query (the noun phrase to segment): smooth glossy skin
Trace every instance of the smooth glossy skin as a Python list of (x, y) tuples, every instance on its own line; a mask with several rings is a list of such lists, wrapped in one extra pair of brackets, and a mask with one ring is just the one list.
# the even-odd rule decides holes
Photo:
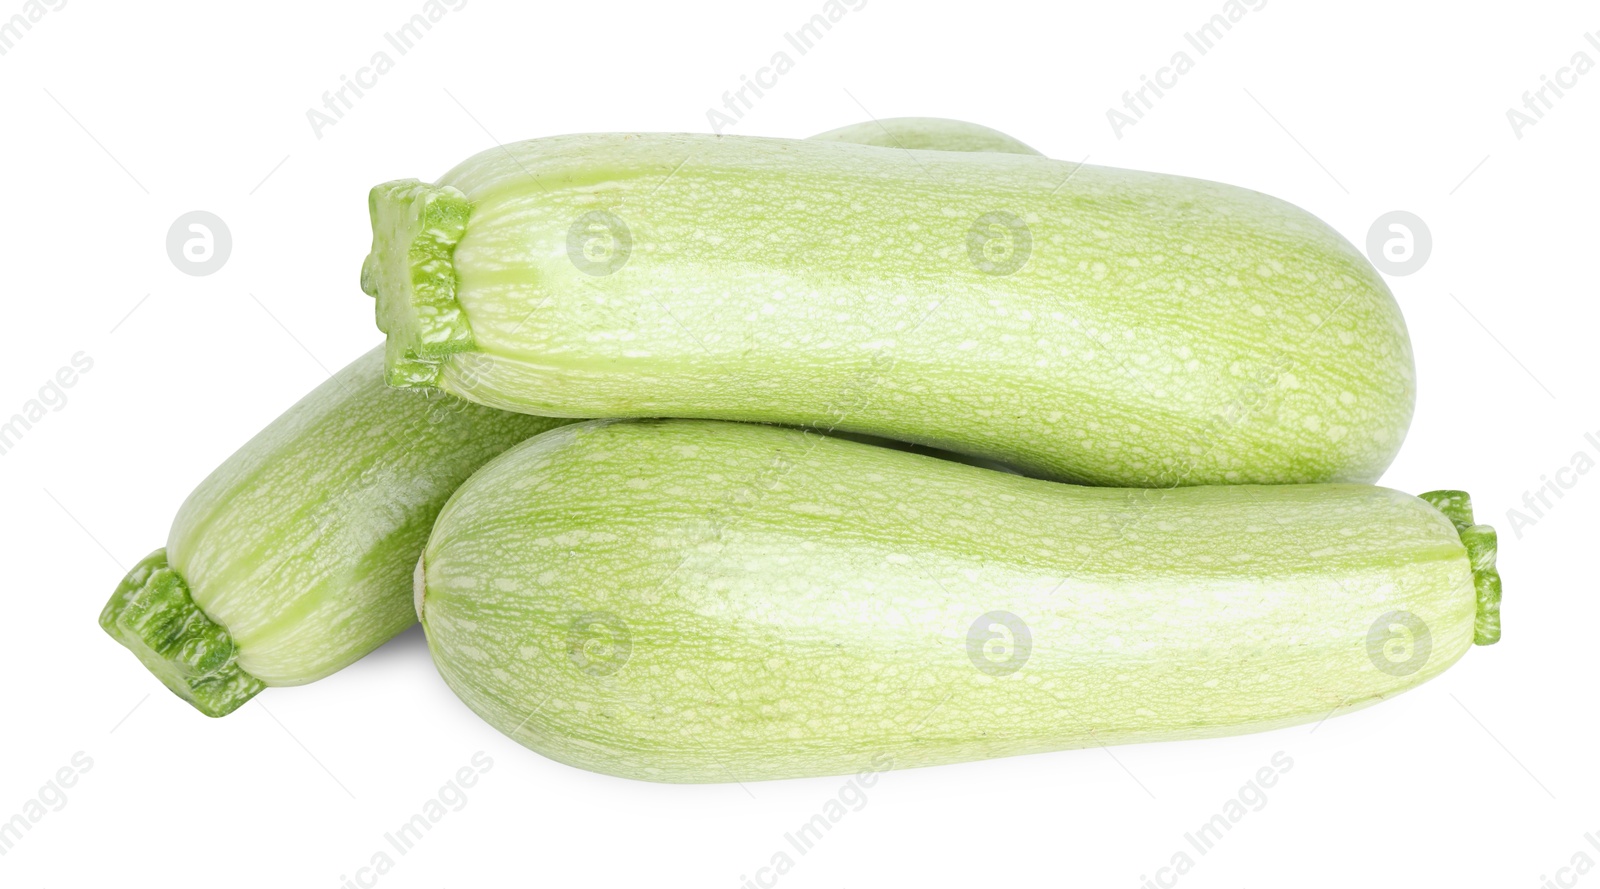
[[(381, 348), (353, 364), (286, 414), (222, 466), (187, 503), (173, 536), (178, 559), (205, 552), (219, 574), (196, 593), (169, 562), (167, 549), (157, 550), (128, 573), (102, 611), (99, 623), (167, 686), (208, 716), (225, 716), (270, 684), (298, 684), (346, 666), (411, 623), (404, 570), (420, 551), (431, 518), (454, 485), (485, 459), (517, 440), (564, 422), (493, 412), (441, 395), (418, 397), (382, 388)], [(900, 119), (879, 127), (834, 131), (829, 139), (880, 138), (885, 134), (948, 150), (981, 150), (1016, 141), (985, 127), (948, 120)], [(276, 564), (265, 581), (256, 558), (281, 556), (264, 548), (284, 541), (297, 558), (314, 564)], [(224, 503), (240, 496), (283, 503), (260, 515), (244, 515)], [(379, 476), (362, 464), (382, 455), (393, 436), (394, 462)], [(316, 504), (315, 537), (294, 526), (307, 504)], [(240, 634), (238, 640), (196, 603), (197, 597), (209, 610), (227, 613)], [(224, 542), (197, 528), (215, 520), (228, 529)], [(269, 684), (246, 670), (245, 664), (274, 681)]]
[(1045, 477), (1126, 486), (1376, 480), (1401, 444), (1415, 400), (1412, 356), (1403, 320), (1385, 284), (1362, 255), (1321, 221), (1281, 200), (1218, 183), (995, 152), (924, 151), (820, 141), (654, 134), (598, 134), (533, 140), (478, 154), (430, 187), (415, 183), (374, 189), (375, 242), (363, 277), (390, 338), (391, 383), (430, 386), (505, 409), (564, 416), (687, 416), (807, 425), (897, 438), (1006, 462)]
[(381, 350), (373, 350), (330, 379), (261, 432), (207, 478), (184, 503), (174, 521), (166, 548), (173, 565), (187, 580), (197, 603), (232, 635), (241, 652), (240, 665), (269, 684), (298, 684), (322, 677), (359, 658), (414, 621), (410, 597), (412, 567), (439, 509), (460, 483), (485, 462), (520, 441), (567, 421), (493, 411), (446, 397), (392, 389), (382, 384)]
[(867, 121), (838, 128), (810, 137), (814, 141), (848, 142), (880, 147), (910, 150), (985, 151), (1037, 156), (1041, 153), (1011, 136), (985, 126), (957, 120), (937, 118), (903, 117)]
[[(326, 676), (365, 655), (412, 623), (411, 573), (437, 513), (452, 491), (478, 467), (517, 442), (569, 421), (498, 412), (442, 395), (396, 390), (384, 385), (381, 346), (344, 368), (261, 431), (206, 478), (182, 505), (169, 533), (164, 559), (135, 569), (102, 620), (124, 625), (115, 634), (144, 658), (156, 658), (163, 681), (211, 715), (223, 715), (264, 685), (298, 685)], [(228, 670), (230, 688), (259, 679), (238, 694), (206, 699), (221, 670)], [(193, 639), (173, 638), (158, 625), (191, 624)], [(117, 602), (154, 581), (164, 583), (127, 606)], [(151, 607), (168, 615), (152, 624)]]
[(1062, 485), (790, 429), (703, 421), (588, 422), (541, 435), (488, 464), (462, 487), (440, 515), (420, 570), (422, 619), (439, 672), (470, 708), (515, 740), (555, 760), (608, 774), (668, 782), (739, 781), (854, 772), (886, 757), (899, 768), (1094, 745), (1213, 736), (1313, 721), (1399, 693), (1443, 671), (1473, 642), (1475, 595), (1469, 556), (1450, 520), (1416, 497), (1365, 485), (1111, 489)]

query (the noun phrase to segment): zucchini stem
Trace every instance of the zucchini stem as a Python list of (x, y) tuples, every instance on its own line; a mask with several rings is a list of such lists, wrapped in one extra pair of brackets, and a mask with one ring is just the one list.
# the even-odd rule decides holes
[(1475, 631), (1474, 642), (1479, 645), (1489, 645), (1499, 641), (1501, 633), (1500, 610), (1502, 590), (1501, 580), (1496, 567), (1497, 535), (1492, 525), (1475, 523), (1469, 493), (1462, 491), (1442, 490), (1420, 494), (1419, 498), (1432, 505), (1448, 518), (1455, 527), (1467, 551), (1470, 562), (1476, 597)]
[(473, 349), (474, 337), (457, 297), (454, 251), (464, 234), (472, 206), (464, 194), (455, 188), (406, 179), (380, 184), (369, 192), (369, 210), (373, 233), (372, 248), (363, 265), (361, 279), (362, 289), (376, 299), (377, 326), (387, 334), (386, 363), (388, 385), (403, 388), (432, 388), (438, 385), (442, 361), (450, 354)]
[(99, 623), (108, 634), (132, 651), (164, 685), (209, 716), (220, 717), (232, 712), (267, 686), (237, 665), (237, 647), (225, 628), (211, 620), (195, 603), (182, 576), (169, 565), (164, 547), (147, 556), (123, 578), (100, 615)]

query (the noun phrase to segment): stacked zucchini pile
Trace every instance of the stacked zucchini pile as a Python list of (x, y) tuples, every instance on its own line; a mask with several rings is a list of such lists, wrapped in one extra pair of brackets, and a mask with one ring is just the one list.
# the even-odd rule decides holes
[(1313, 721), (1406, 691), (1500, 634), (1494, 535), (1459, 491), (1410, 496), (1374, 485), (1402, 443), (1416, 396), (1411, 349), (1399, 308), (1375, 269), (1338, 234), (1306, 212), (1259, 193), (1209, 182), (1053, 161), (997, 131), (951, 121), (907, 119), (848, 127), (807, 140), (608, 133), (532, 140), (478, 154), (430, 185), (408, 179), (372, 189), (373, 248), (361, 273), (388, 341), (320, 386), (217, 469), (184, 503), (166, 542), (118, 585), (100, 622), (172, 690), (212, 717), (228, 714), (266, 686), (303, 685), (347, 666), (420, 618), (441, 675), (470, 708), (525, 746), (581, 768), (663, 782), (752, 780), (907, 767), (1101, 744), (1220, 735)]

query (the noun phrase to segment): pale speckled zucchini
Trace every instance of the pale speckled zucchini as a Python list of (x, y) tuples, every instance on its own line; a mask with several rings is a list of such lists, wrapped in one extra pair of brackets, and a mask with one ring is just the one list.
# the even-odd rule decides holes
[(164, 547), (144, 559), (121, 581), (100, 615), (101, 627), (129, 649), (169, 688), (209, 716), (225, 716), (267, 686), (298, 685), (319, 679), (357, 660), (413, 623), (411, 573), (436, 514), (458, 484), (489, 459), (527, 437), (570, 421), (498, 412), (448, 396), (391, 389), (384, 384), (381, 347), (341, 370), (270, 424), (208, 476), (182, 504)]
[(1420, 498), (1365, 484), (1188, 487), (1169, 490), (1086, 488), (1021, 477), (792, 429), (708, 421), (593, 421), (548, 432), (492, 461), (465, 483), (441, 513), (417, 570), (417, 605), (437, 667), (465, 704), (520, 743), (563, 763), (614, 775), (668, 782), (742, 781), (858, 771), (883, 758), (908, 767), (1093, 745), (1214, 736), (1318, 720), (1395, 695), (1442, 672), (1473, 644), (1499, 638), (1499, 588), (1492, 528), (1473, 524), (1466, 495), (1443, 491)]
[(1101, 168), (1000, 151), (929, 151), (823, 141), (651, 134), (594, 134), (523, 141), (479, 154), (431, 185), (409, 180), (380, 185), (369, 196), (375, 241), (361, 276), (388, 337), (390, 383), (442, 389), (491, 406), (557, 416), (686, 416), (786, 423), (875, 434), (991, 458), (1059, 479), (1131, 486), (1376, 480), (1393, 457), (1409, 424), (1414, 396), (1412, 356), (1403, 320), (1385, 284), (1363, 256), (1325, 224), (1291, 205), (1246, 189), (1174, 176)]
[(938, 118), (906, 117), (867, 121), (838, 128), (810, 137), (813, 141), (842, 142), (908, 150), (984, 151), (1038, 156), (1042, 153), (1009, 135), (985, 126), (958, 120)]
[[(162, 682), (209, 716), (225, 716), (267, 685), (294, 685), (323, 677), (358, 659), (412, 623), (410, 572), (435, 513), (454, 485), (490, 456), (525, 437), (567, 422), (494, 412), (438, 393), (428, 397), (385, 390), (381, 348), (354, 363), (303, 400), (222, 465), (187, 501), (173, 527), (169, 545), (142, 560), (121, 582), (99, 618), (105, 630), (133, 651)], [(842, 129), (819, 137), (837, 140), (899, 138), (922, 146), (958, 150), (1015, 150), (1022, 144), (986, 127), (957, 121), (907, 118)], [(198, 589), (183, 577), (182, 565), (203, 565)]]

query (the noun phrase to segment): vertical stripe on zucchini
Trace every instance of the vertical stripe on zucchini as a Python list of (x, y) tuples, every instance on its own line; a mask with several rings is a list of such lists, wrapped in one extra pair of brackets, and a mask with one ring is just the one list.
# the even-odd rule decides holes
[(1356, 249), (1309, 213), (1247, 189), (1179, 177), (1094, 167), (999, 151), (923, 151), (824, 141), (652, 134), (599, 134), (531, 140), (477, 155), (431, 186), (410, 180), (378, 186), (371, 195), (374, 242), (362, 275), (389, 341), (389, 380), (396, 385), (439, 388), (494, 407), (557, 416), (683, 416), (784, 423), (875, 434), (1000, 460), (1044, 476), (1122, 486), (1376, 480), (1398, 450), (1415, 397), (1411, 350), (1399, 310), (1383, 281)]
[(458, 484), (486, 461), (519, 441), (568, 421), (497, 412), (450, 397), (388, 388), (383, 382), (383, 354), (379, 347), (340, 371), (275, 420), (213, 472), (185, 501), (172, 525), (166, 546), (147, 557), (123, 579), (100, 615), (101, 627), (133, 652), (169, 688), (209, 716), (225, 716), (266, 686), (302, 684), (329, 675), (365, 655), (414, 622), (411, 574), (437, 512)]
[(1393, 696), (1442, 672), (1483, 635), (1499, 605), (1490, 528), (1472, 524), (1465, 497), (1439, 491), (1434, 502), (1367, 485), (1225, 486), (1157, 490), (1078, 487), (1021, 477), (792, 429), (694, 420), (583, 423), (546, 433), (491, 462), (465, 483), (441, 513), (417, 571), (419, 611), (438, 670), (467, 705), (516, 741), (563, 763), (616, 775), (670, 782), (739, 781), (852, 772), (886, 753), (898, 768), (1105, 744), (1213, 736), (1311, 722)]

